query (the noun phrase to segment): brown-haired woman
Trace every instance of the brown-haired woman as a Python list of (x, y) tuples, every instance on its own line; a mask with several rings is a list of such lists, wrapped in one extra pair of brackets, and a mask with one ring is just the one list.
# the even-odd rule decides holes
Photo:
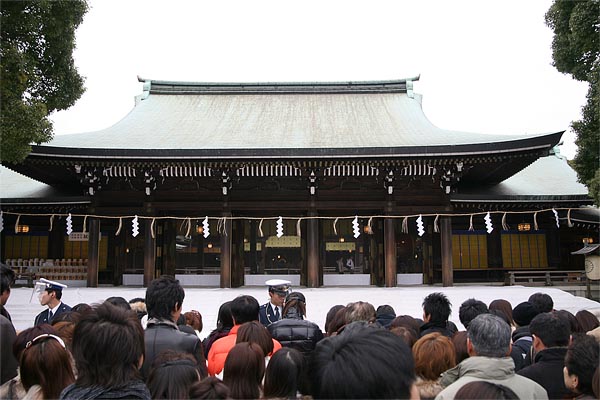
[(417, 340), (412, 349), (415, 362), (415, 372), (417, 376), (416, 385), (419, 391), (421, 399), (433, 399), (443, 389), (439, 382), (440, 375), (447, 370), (456, 366), (456, 359), (454, 346), (449, 338), (438, 332), (428, 334)]
[(225, 361), (223, 373), (223, 382), (229, 387), (231, 398), (236, 399), (257, 399), (261, 397), (262, 387), (262, 381), (265, 371), (264, 353), (258, 344), (254, 343), (243, 342), (235, 345), (229, 352)]

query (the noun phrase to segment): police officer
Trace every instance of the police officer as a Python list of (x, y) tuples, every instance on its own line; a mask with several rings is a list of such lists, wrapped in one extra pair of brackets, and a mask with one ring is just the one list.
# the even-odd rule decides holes
[(259, 311), (259, 321), (265, 326), (282, 319), (283, 305), (286, 296), (290, 291), (291, 282), (286, 280), (278, 279), (272, 279), (265, 282), (268, 287), (268, 290), (270, 301), (260, 306)]
[(71, 307), (61, 302), (62, 290), (67, 287), (67, 285), (41, 278), (35, 285), (36, 289), (39, 293), (39, 300), (41, 305), (49, 307), (36, 316), (34, 324), (35, 326), (46, 323), (50, 324), (55, 317), (60, 314), (71, 310)]

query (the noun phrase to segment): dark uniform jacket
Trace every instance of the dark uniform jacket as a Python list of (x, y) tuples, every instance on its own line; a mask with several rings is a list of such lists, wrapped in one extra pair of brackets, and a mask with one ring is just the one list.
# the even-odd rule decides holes
[(312, 322), (300, 319), (288, 318), (270, 324), (267, 328), (273, 338), (281, 343), (282, 347), (290, 347), (295, 349), (307, 356), (313, 351), (316, 345), (324, 336), (318, 325)]
[(50, 320), (49, 317), (50, 309), (48, 308), (36, 316), (34, 324), (36, 326), (46, 323), (47, 324), (51, 324), (52, 320), (53, 319), (60, 314), (61, 314), (65, 312), (71, 311), (71, 307), (65, 304), (66, 303), (61, 303), (52, 318)]
[(273, 323), (281, 319), (281, 314), (278, 319), (275, 315), (275, 311), (272, 307), (270, 301), (268, 303), (261, 305), (259, 309), (259, 320), (264, 326), (268, 326)]
[(549, 399), (558, 399), (571, 398), (577, 396), (566, 388), (563, 377), (564, 359), (567, 351), (567, 347), (553, 347), (542, 350), (535, 355), (535, 362), (531, 365), (519, 370), (517, 374), (528, 378), (536, 382), (545, 388), (548, 394)]
[(145, 337), (145, 358), (141, 370), (144, 381), (147, 379), (154, 360), (159, 353), (164, 350), (171, 350), (191, 354), (196, 360), (201, 377), (203, 378), (207, 376), (207, 369), (201, 343), (197, 335), (185, 333), (180, 331), (174, 322), (166, 320), (149, 319), (144, 335)]

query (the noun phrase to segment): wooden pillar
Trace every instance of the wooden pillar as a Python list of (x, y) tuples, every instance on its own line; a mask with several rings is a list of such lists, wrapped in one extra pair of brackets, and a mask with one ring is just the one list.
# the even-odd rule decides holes
[(259, 264), (257, 248), (257, 224), (256, 220), (250, 220), (250, 237), (249, 241), (250, 245), (250, 263), (251, 273), (254, 274), (258, 273), (258, 264)]
[[(232, 256), (231, 252), (232, 230), (232, 226), (231, 219), (227, 218), (225, 224), (225, 232), (228, 234), (221, 234), (220, 245), (221, 252), (220, 255), (220, 268), (221, 272), (220, 277), (220, 288), (231, 288), (232, 286), (231, 276), (232, 270), (232, 262), (231, 264)], [(232, 215), (229, 213), (224, 213), (223, 216), (225, 217), (229, 217)]]
[(97, 287), (98, 285), (99, 254), (100, 228), (100, 220), (96, 218), (90, 218), (89, 223), (88, 250), (87, 287)]
[(237, 220), (232, 223), (233, 229), (231, 233), (232, 245), (232, 268), (231, 283), (232, 287), (239, 287), (244, 285), (245, 277), (244, 247), (244, 220)]
[[(312, 288), (319, 287), (320, 276), (319, 265), (319, 246), (318, 223), (318, 219), (314, 218), (307, 219), (307, 287)], [(309, 212), (309, 216), (313, 217), (317, 214), (315, 210)]]
[(444, 287), (453, 286), (453, 272), (452, 249), (452, 228), (451, 217), (445, 216), (440, 218), (441, 250), (442, 272), (442, 283)]
[(156, 253), (155, 244), (156, 240), (152, 236), (152, 219), (144, 219), (144, 275), (143, 279), (144, 287), (147, 287), (150, 283), (155, 277), (156, 261)]
[(393, 287), (397, 286), (397, 271), (396, 252), (396, 248), (394, 224), (394, 220), (390, 218), (384, 218), (384, 235), (385, 269), (385, 287)]

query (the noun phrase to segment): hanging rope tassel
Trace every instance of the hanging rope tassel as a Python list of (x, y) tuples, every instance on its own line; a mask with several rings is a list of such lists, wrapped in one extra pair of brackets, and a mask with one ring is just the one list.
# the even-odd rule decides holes
[(115, 236), (118, 236), (120, 234), (122, 227), (122, 217), (119, 217), (119, 223), (118, 228), (115, 234)]
[(49, 232), (53, 230), (53, 225), (54, 215), (52, 215), (50, 216), (49, 227)]
[(408, 234), (408, 217), (404, 217), (402, 222), (402, 226), (401, 230), (403, 234), (404, 233)]
[(14, 230), (15, 228), (15, 233), (18, 233), (18, 228), (20, 220), (21, 215), (18, 215), (15, 223)]
[(504, 213), (502, 219), (502, 228), (505, 232), (506, 231), (510, 230), (510, 227), (506, 222), (507, 213)]
[(85, 233), (86, 231), (87, 224), (87, 220), (88, 216), (87, 215), (84, 217), (83, 226), (82, 232)]
[(259, 223), (258, 229), (259, 233), (259, 237), (264, 237), (264, 234), (262, 230), (263, 219), (261, 218), (260, 222)]
[(301, 237), (301, 222), (302, 218), (299, 218), (296, 225), (296, 232), (298, 237)]
[(372, 221), (373, 217), (370, 217), (367, 224), (368, 233), (371, 234), (373, 234), (372, 225)]
[(571, 221), (571, 209), (568, 209), (567, 218), (567, 224), (569, 228), (573, 227), (574, 225)]
[(534, 215), (534, 230), (537, 231), (538, 229), (537, 216), (538, 212), (535, 212)]
[(155, 218), (153, 218), (151, 224), (150, 228), (151, 234), (151, 236), (154, 240), (155, 236), (155, 232), (154, 230), (155, 222)]
[(471, 213), (470, 219), (470, 223), (468, 231), (474, 231), (473, 220), (473, 216)]
[(334, 221), (333, 226), (334, 235), (336, 236), (338, 235), (336, 225), (338, 221), (338, 219), (337, 217)]
[(439, 217), (439, 215), (436, 215), (436, 217), (434, 221), (434, 231), (435, 233), (439, 233), (440, 232), (438, 223)]
[(190, 236), (191, 224), (191, 219), (189, 217), (186, 219), (187, 227), (185, 237), (189, 237)]

